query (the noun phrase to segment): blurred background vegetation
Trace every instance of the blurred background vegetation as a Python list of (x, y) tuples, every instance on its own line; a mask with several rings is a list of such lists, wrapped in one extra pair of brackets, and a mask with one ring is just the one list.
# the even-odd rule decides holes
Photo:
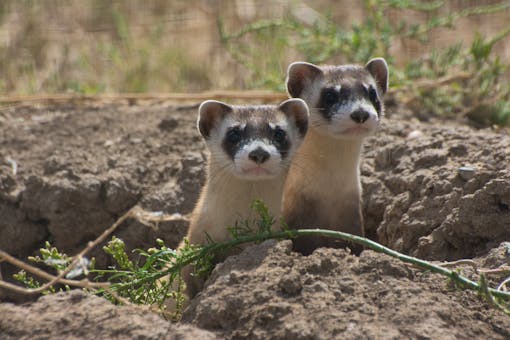
[(409, 0), (309, 0), (280, 0), (271, 2), (251, 0), (122, 0), (0, 0), (0, 94), (68, 93), (87, 94), (129, 92), (191, 92), (222, 89), (253, 89), (284, 90), (285, 71), (290, 62), (302, 59), (315, 63), (364, 63), (373, 57), (381, 56), (387, 59), (391, 68), (391, 88), (402, 103), (427, 115), (466, 116), (481, 124), (510, 124), (510, 85), (507, 65), (510, 55), (510, 1), (468, 0), (421, 1)]

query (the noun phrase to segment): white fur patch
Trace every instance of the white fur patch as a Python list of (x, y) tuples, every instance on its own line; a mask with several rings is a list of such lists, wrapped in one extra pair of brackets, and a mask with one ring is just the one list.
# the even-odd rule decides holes
[[(351, 101), (339, 106), (333, 114), (330, 122), (326, 122), (320, 112), (316, 111), (312, 113), (311, 118), (312, 123), (318, 131), (336, 138), (345, 139), (352, 139), (363, 138), (369, 135), (375, 131), (379, 122), (379, 118), (377, 112), (371, 102), (363, 98), (357, 100)], [(353, 120), (350, 115), (357, 110), (362, 110), (368, 113), (369, 115), (368, 119), (362, 123), (358, 123)]]
[[(247, 144), (237, 152), (234, 158), (234, 165), (235, 167), (234, 172), (238, 177), (248, 179), (257, 179), (272, 178), (279, 175), (281, 171), (281, 165), (282, 159), (280, 154), (276, 147), (267, 140), (263, 139), (256, 139)], [(258, 164), (249, 158), (249, 153), (259, 148), (260, 148), (268, 153), (269, 157), (265, 162)]]

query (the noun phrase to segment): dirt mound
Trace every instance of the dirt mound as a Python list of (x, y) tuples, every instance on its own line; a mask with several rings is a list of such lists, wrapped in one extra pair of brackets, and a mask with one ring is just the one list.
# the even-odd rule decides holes
[(505, 339), (510, 337), (510, 319), (504, 314), (484, 305), (473, 292), (467, 292), (448, 288), (444, 277), (415, 271), (388, 256), (365, 250), (359, 257), (348, 254), (345, 250), (319, 249), (307, 258), (291, 251), (291, 241), (284, 241), (275, 245), (275, 240), (248, 249), (240, 255), (228, 258), (223, 264), (217, 267), (208, 283), (208, 287), (192, 303), (182, 319), (199, 327), (220, 333), (227, 338), (277, 339), (349, 339), (372, 338), (396, 339), (403, 338), (432, 338), (439, 339), (478, 338)]
[[(79, 291), (43, 296), (36, 302), (22, 305), (0, 304), (0, 333), (3, 339), (119, 338), (156, 339), (211, 339), (215, 338), (286, 339), (352, 339), (367, 338), (390, 339), (413, 338), (469, 339), (478, 338), (507, 339), (510, 335), (510, 318), (481, 300), (471, 291), (462, 291), (448, 286), (444, 277), (415, 270), (390, 257), (365, 250), (359, 258), (339, 249), (319, 249), (307, 258), (291, 251), (291, 241), (267, 241), (261, 244), (250, 247), (240, 254), (229, 258), (215, 269), (204, 290), (185, 312), (182, 323), (174, 325), (141, 308), (128, 306), (115, 306), (103, 299)], [(477, 261), (481, 265), (500, 265), (510, 263), (507, 246), (503, 245)]]
[[(132, 206), (139, 205), (151, 211), (186, 214), (191, 211), (204, 179), (204, 145), (195, 129), (196, 107), (178, 108), (159, 103), (139, 105), (126, 104), (71, 104), (49, 106), (17, 106), (0, 109), (0, 248), (22, 259), (35, 253), (46, 239), (71, 256), (80, 250)], [(449, 289), (444, 278), (415, 271), (385, 256), (366, 251), (358, 258), (339, 250), (320, 249), (308, 258), (289, 252), (288, 241), (276, 245), (265, 243), (228, 260), (214, 272), (209, 285), (185, 313), (186, 321), (225, 337), (330, 338), (337, 336), (371, 338), (432, 337), (450, 338), (509, 337), (509, 318), (478, 299), (474, 293)], [(453, 259), (488, 254), (480, 260), (480, 266), (490, 268), (510, 263), (507, 247), (497, 245), (510, 239), (510, 138), (505, 131), (478, 130), (452, 123), (418, 121), (399, 108), (387, 119), (378, 134), (367, 141), (362, 169), (364, 211), (368, 235), (394, 249), (428, 259)], [(94, 309), (103, 310), (110, 324), (97, 332), (120, 331), (117, 325), (124, 325), (131, 336), (148, 325), (147, 337), (176, 331), (154, 315), (141, 312), (140, 327), (127, 321), (132, 309), (120, 309), (101, 299), (72, 294), (45, 296), (35, 303), (21, 306), (0, 303), (1, 315), (10, 315), (11, 328), (0, 323), (13, 336), (29, 337), (32, 328), (51, 336), (88, 330), (87, 337), (95, 337), (94, 329), (87, 324), (99, 325), (103, 314), (94, 314)], [(176, 246), (188, 226), (183, 222), (162, 222), (156, 230), (129, 220), (117, 230), (116, 236), (124, 240), (128, 248), (149, 248), (160, 237), (170, 246)], [(96, 256), (98, 268), (110, 265), (110, 260), (99, 247), (91, 255)], [(8, 279), (15, 269), (0, 262), (2, 278)], [(17, 300), (18, 296), (0, 289), (0, 300)], [(34, 315), (33, 326), (20, 320), (27, 315)], [(67, 315), (75, 315), (76, 322), (69, 323)], [(106, 337), (114, 333), (100, 333)]]
[(438, 260), (450, 260), (481, 255), (502, 242), (510, 239), (510, 172), (507, 167), (510, 162), (510, 138), (507, 132), (495, 133), (489, 129), (479, 130), (446, 122), (423, 123), (394, 116), (376, 136), (370, 138), (366, 145), (366, 152), (362, 168), (364, 195), (364, 208), (369, 235), (391, 248), (422, 258)]
[(19, 306), (11, 304), (0, 304), (0, 334), (2, 339), (109, 339), (113, 338), (120, 339), (218, 339), (215, 335), (207, 331), (184, 325), (174, 325), (152, 313), (147, 313), (144, 309), (126, 306), (114, 306), (105, 299), (88, 294), (78, 290), (67, 293), (61, 293), (41, 297), (37, 302)]

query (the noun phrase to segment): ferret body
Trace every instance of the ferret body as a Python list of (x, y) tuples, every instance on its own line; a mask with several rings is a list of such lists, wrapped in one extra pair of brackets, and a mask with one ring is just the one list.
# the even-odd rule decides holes
[[(199, 107), (198, 129), (205, 140), (209, 152), (206, 181), (197, 204), (193, 212), (187, 236), (189, 243), (202, 245), (207, 243), (209, 238), (216, 242), (227, 241), (230, 237), (227, 227), (233, 227), (236, 222), (252, 221), (257, 217), (252, 209), (253, 200), (259, 199), (266, 204), (270, 213), (276, 217), (281, 215), (281, 203), (284, 185), (293, 155), (305, 136), (308, 126), (308, 106), (300, 99), (290, 99), (277, 106), (232, 106), (216, 101), (206, 101)], [(192, 275), (193, 268), (189, 266), (183, 270), (183, 278), (187, 287), (187, 295), (191, 298), (202, 289), (203, 279)]]
[[(378, 126), (384, 110), (382, 98), (388, 88), (388, 68), (384, 59), (379, 58), (370, 60), (364, 67), (353, 65), (331, 66), (316, 66), (312, 64), (301, 62), (294, 63), (289, 66), (287, 78), (287, 89), (290, 96), (304, 99), (310, 109), (310, 128), (293, 161), (284, 190), (283, 207), (283, 215), (290, 228), (323, 228), (346, 232), (357, 235), (364, 236), (361, 208), (361, 189), (359, 169), (360, 157), (364, 138), (373, 133)], [(303, 237), (294, 240), (294, 249), (304, 254), (309, 254), (319, 247), (341, 247), (347, 244), (334, 239), (322, 237)], [(350, 246), (356, 252), (362, 251), (360, 247)]]

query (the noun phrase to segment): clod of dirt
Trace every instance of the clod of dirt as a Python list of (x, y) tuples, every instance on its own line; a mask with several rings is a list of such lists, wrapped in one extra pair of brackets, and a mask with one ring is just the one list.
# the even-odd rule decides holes
[(168, 132), (170, 132), (177, 128), (178, 124), (178, 120), (173, 118), (169, 118), (167, 119), (162, 119), (158, 125), (158, 128), (163, 131)]
[(229, 339), (241, 338), (260, 339), (278, 338), (283, 339), (349, 339), (372, 338), (396, 339), (403, 338), (435, 338), (440, 339), (475, 338), (507, 339), (510, 335), (510, 319), (503, 313), (487, 306), (474, 292), (446, 288), (446, 277), (418, 272), (387, 256), (370, 251), (364, 251), (358, 258), (341, 249), (319, 249), (307, 258), (291, 251), (291, 241), (267, 241), (262, 244), (250, 247), (240, 254), (229, 258), (215, 269), (204, 290), (191, 304), (184, 314), (183, 320), (196, 326), (213, 331)]
[(23, 305), (0, 304), (0, 334), (2, 339), (91, 339), (110, 339), (114, 338), (131, 339), (218, 339), (213, 333), (192, 326), (182, 325), (174, 325), (156, 315), (141, 308), (129, 306), (116, 306), (104, 299), (76, 290), (66, 293), (61, 293), (43, 296), (36, 302)]

